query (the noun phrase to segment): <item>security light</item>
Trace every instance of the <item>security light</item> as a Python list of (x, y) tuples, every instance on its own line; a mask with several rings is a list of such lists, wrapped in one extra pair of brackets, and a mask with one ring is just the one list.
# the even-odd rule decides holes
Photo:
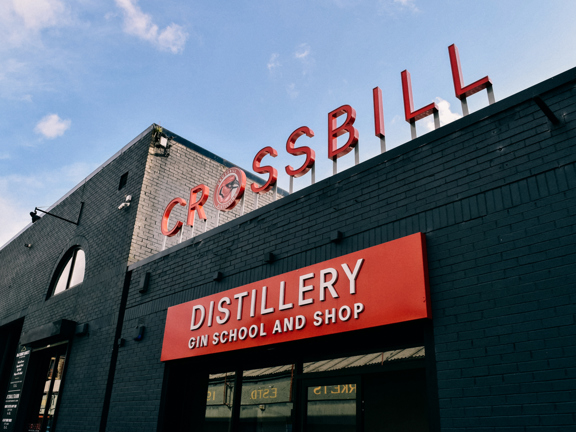
[(130, 206), (131, 199), (132, 199), (131, 195), (127, 195), (125, 198), (125, 201), (119, 205), (118, 209), (120, 210), (122, 209)]

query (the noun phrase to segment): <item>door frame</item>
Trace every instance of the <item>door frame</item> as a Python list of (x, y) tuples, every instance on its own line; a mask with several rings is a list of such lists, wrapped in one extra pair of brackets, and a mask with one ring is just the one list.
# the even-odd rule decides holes
[[(33, 380), (38, 380), (44, 377), (44, 381), (46, 381), (45, 373), (48, 372), (44, 368), (40, 369), (41, 365), (37, 363), (38, 359), (38, 354), (34, 357), (35, 353), (48, 350), (53, 351), (58, 358), (64, 356), (65, 358), (55, 411), (52, 417), (52, 422), (51, 431), (56, 430), (58, 414), (65, 384), (66, 371), (70, 357), (71, 345), (71, 341), (68, 340), (50, 344), (32, 349), (31, 357), (30, 361), (34, 370), (32, 374), (26, 377), (25, 386), (27, 405), (33, 396), (31, 393), (35, 387)], [(56, 373), (52, 373), (50, 388), (47, 398), (44, 416), (41, 422), (41, 431), (45, 431), (47, 420), (47, 413), (50, 407)], [(29, 413), (28, 408), (19, 414), (18, 412), (18, 417), (22, 416), (21, 421), (23, 426), (27, 423)], [(54, 365), (54, 371), (57, 372), (57, 368), (58, 360)], [(52, 354), (48, 353), (47, 358)], [(33, 409), (31, 406), (29, 409)]]

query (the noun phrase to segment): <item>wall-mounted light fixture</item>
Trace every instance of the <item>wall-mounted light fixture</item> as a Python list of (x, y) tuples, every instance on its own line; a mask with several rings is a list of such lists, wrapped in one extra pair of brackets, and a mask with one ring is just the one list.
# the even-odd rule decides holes
[(143, 294), (147, 292), (149, 287), (151, 274), (150, 272), (146, 272), (142, 277), (139, 284), (139, 293)]
[(144, 336), (145, 326), (143, 325), (138, 325), (136, 328), (135, 334), (133, 339), (138, 342), (142, 341), (142, 340)]
[(32, 219), (32, 223), (34, 223), (42, 218), (36, 213), (39, 211), (46, 214), (65, 221), (71, 223), (75, 225), (78, 225), (82, 212), (84, 204), (84, 202), (81, 202), (81, 205), (77, 221), (75, 222), (49, 212), (40, 209), (36, 207), (34, 211), (29, 213)]
[(162, 127), (155, 125), (152, 136), (153, 138), (153, 142), (156, 148), (159, 148), (164, 150), (162, 154), (156, 154), (156, 156), (161, 156), (165, 157), (169, 156), (169, 149), (170, 151), (172, 137), (167, 136), (163, 131)]

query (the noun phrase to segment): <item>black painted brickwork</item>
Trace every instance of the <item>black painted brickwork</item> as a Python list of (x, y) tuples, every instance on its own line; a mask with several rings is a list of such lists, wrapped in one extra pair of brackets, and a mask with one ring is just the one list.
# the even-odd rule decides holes
[[(73, 337), (61, 399), (57, 431), (98, 431), (119, 307), (142, 180), (151, 137), (149, 133), (50, 211), (55, 214), (76, 221), (81, 201), (85, 202), (79, 226), (73, 225), (46, 215), (0, 251), (0, 326), (11, 322), (24, 316), (24, 331), (61, 319), (89, 324), (89, 335)], [(51, 277), (63, 254), (74, 244), (80, 244), (86, 252), (86, 275), (83, 283), (46, 300)], [(131, 208), (121, 211), (117, 208), (127, 193), (133, 196)], [(118, 192), (119, 178), (126, 172), (130, 172), (127, 185)], [(25, 248), (24, 243), (32, 243), (32, 248)]]
[[(108, 431), (156, 430), (164, 366), (159, 362), (166, 308), (175, 305), (421, 231), (426, 233), (432, 305), (441, 431), (566, 431), (574, 428), (576, 392), (576, 240), (574, 224), (576, 211), (576, 91), (574, 69), (556, 81), (544, 83), (521, 94), (493, 105), (418, 139), (227, 224), (211, 232), (134, 265), (123, 332), (127, 342), (119, 353)], [(561, 126), (553, 126), (530, 98), (535, 91), (562, 120)], [(148, 293), (138, 294), (138, 285), (145, 272), (152, 272)], [(146, 335), (142, 343), (132, 341), (135, 325), (146, 324)], [(330, 234), (337, 229), (346, 235), (340, 244), (329, 243)], [(273, 252), (277, 260), (271, 264), (263, 263), (264, 252)], [(223, 280), (215, 283), (211, 278), (217, 270), (224, 274)]]

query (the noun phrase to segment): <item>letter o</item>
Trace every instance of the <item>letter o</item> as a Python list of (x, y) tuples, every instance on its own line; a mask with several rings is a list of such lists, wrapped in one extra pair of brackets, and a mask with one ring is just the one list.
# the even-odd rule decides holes
[(249, 330), (249, 335), (251, 339), (255, 338), (258, 334), (258, 330), (259, 330), (257, 325), (252, 325)]
[(246, 339), (248, 333), (248, 329), (245, 327), (241, 327), (238, 334), (239, 339), (242, 340)]
[[(350, 319), (352, 312), (350, 307), (346, 305), (344, 306), (342, 306), (339, 311), (339, 319), (342, 321), (346, 321)], [(343, 311), (347, 312), (346, 313), (346, 315), (343, 314)]]

